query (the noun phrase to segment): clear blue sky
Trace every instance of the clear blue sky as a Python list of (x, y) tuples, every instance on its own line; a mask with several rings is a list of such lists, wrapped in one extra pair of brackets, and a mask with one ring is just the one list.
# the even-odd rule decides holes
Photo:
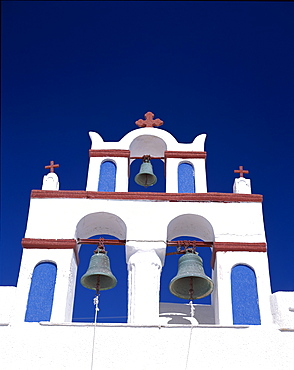
[[(87, 176), (89, 140), (88, 131), (96, 131), (107, 141), (118, 141), (129, 131), (136, 128), (134, 121), (140, 118), (149, 110), (166, 123), (161, 127), (174, 135), (179, 142), (191, 142), (198, 134), (206, 133), (208, 192), (231, 192), (235, 175), (233, 171), (240, 165), (249, 170), (253, 193), (264, 195), (264, 214), (273, 291), (294, 289), (293, 185), (294, 49), (294, 4), (285, 2), (123, 2), (3, 1), (2, 6), (2, 90), (1, 155), (1, 214), (0, 285), (16, 285), (22, 249), (21, 240), (25, 231), (31, 189), (40, 189), (46, 165), (52, 160), (61, 165), (57, 172), (62, 190), (84, 190)], [(120, 275), (121, 286), (114, 289), (108, 305), (101, 314), (111, 306), (116, 308), (107, 315), (125, 315), (125, 287), (126, 271), (125, 266), (115, 275)], [(76, 317), (92, 315), (92, 301), (88, 313), (80, 310)]]

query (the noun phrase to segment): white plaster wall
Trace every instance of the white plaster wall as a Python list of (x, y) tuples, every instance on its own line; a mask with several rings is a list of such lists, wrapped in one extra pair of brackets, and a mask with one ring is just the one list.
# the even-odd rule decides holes
[[(270, 308), (270, 299), (271, 291), (269, 274), (267, 252), (217, 252), (213, 276), (213, 280), (215, 284), (214, 291), (212, 295), (215, 309), (216, 309), (216, 323), (223, 325), (233, 325), (231, 292), (231, 271), (234, 266), (238, 264), (244, 264), (252, 267), (256, 275), (258, 295), (260, 313), (261, 321), (261, 325), (272, 324), (273, 320)], [(217, 278), (215, 273), (217, 270)]]
[(241, 178), (237, 178), (234, 180), (233, 191), (235, 193), (251, 194), (251, 183), (250, 179), (247, 179), (243, 177), (239, 177)]
[(86, 187), (86, 191), (97, 191), (99, 182), (100, 172), (101, 163), (105, 161), (113, 161), (116, 165), (116, 181), (115, 192), (128, 192), (128, 181), (129, 165), (128, 158), (122, 157), (90, 157), (89, 163), (87, 183)]
[(271, 294), (271, 305), (274, 322), (277, 325), (281, 328), (291, 328), (294, 332), (294, 292), (286, 292), (281, 291)]
[[(177, 151), (204, 151), (204, 145), (206, 137), (206, 134), (201, 134), (196, 137), (192, 143), (178, 143), (177, 141), (169, 132), (159, 128), (154, 128), (144, 127), (146, 128), (141, 128), (131, 131), (123, 137), (120, 141), (116, 142), (104, 142), (102, 138), (98, 133), (94, 132), (89, 132), (92, 144), (91, 149), (120, 149), (129, 150), (132, 143), (135, 139), (141, 136), (152, 136), (160, 139), (166, 143), (166, 150)], [(154, 146), (155, 155), (156, 153), (156, 146)], [(134, 152), (135, 154), (135, 147)]]
[(194, 168), (195, 178), (195, 187), (196, 193), (206, 193), (207, 191), (206, 169), (205, 166), (205, 159), (201, 158), (184, 159), (180, 158), (166, 158), (166, 193), (178, 193), (178, 166), (182, 163), (188, 163), (192, 164)]
[(0, 289), (0, 326), (2, 322), (3, 323), (9, 323), (11, 319), (11, 314), (13, 307), (16, 303), (15, 297), (16, 295), (16, 287), (12, 286), (1, 286)]
[[(240, 370), (257, 369), (278, 370), (292, 370), (294, 361), (294, 331), (283, 332), (273, 327), (249, 326), (224, 327), (198, 326), (193, 327), (177, 325), (161, 326), (141, 326), (100, 324), (96, 326), (94, 348), (93, 344), (94, 326), (90, 324), (79, 324), (62, 326), (45, 323), (26, 323), (19, 325), (0, 327), (0, 343), (1, 347), (0, 368), (7, 370), (21, 369), (25, 370), (40, 369), (44, 370), (61, 369), (69, 370), (76, 369), (90, 370), (94, 369), (113, 370), (130, 369), (151, 370), (168, 370), (172, 369), (193, 370), (197, 368), (210, 370), (236, 368)], [(92, 352), (93, 350), (93, 366), (91, 368)]]
[(50, 172), (48, 174), (43, 177), (42, 190), (59, 190), (59, 180), (57, 174), (53, 172), (54, 173)]
[[(88, 214), (96, 212), (107, 212), (115, 214), (123, 220), (127, 226), (127, 239), (136, 240), (158, 240), (165, 241), (167, 227), (170, 221), (181, 214), (194, 214), (203, 216), (210, 222), (214, 230), (216, 241), (235, 242), (266, 242), (265, 236), (261, 203), (229, 203), (207, 202), (168, 202), (120, 200), (90, 199), (31, 199), (27, 228), (25, 238), (58, 239), (67, 239), (74, 238), (76, 226), (81, 218)], [(145, 227), (147, 221), (148, 227)]]
[(166, 175), (166, 193), (178, 193), (178, 169), (179, 159), (177, 158), (167, 158), (165, 163), (166, 169), (165, 167)]
[(17, 286), (16, 299), (17, 304), (14, 305), (11, 318), (12, 322), (24, 322), (28, 298), (33, 272), (36, 265), (42, 262), (54, 262), (57, 266), (57, 271), (51, 319), (56, 322), (70, 322), (72, 319), (72, 314), (76, 277), (77, 267), (74, 253), (72, 249), (24, 249), (23, 252), (19, 275)]

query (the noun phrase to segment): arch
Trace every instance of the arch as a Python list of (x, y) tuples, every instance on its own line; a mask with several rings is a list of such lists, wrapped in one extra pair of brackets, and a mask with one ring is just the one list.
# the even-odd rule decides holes
[(179, 164), (178, 169), (178, 193), (195, 193), (195, 178), (194, 167), (191, 163), (185, 162), (183, 162)]
[(167, 240), (171, 240), (177, 237), (184, 235), (198, 238), (204, 241), (214, 241), (215, 239), (213, 228), (210, 222), (205, 218), (201, 216), (194, 214), (185, 214), (177, 217), (170, 221), (167, 228)]
[(77, 239), (89, 238), (94, 235), (103, 234), (109, 234), (115, 236), (116, 238), (126, 240), (126, 225), (122, 219), (116, 215), (111, 213), (105, 212), (95, 212), (97, 213), (92, 213), (85, 216), (79, 221), (76, 227), (76, 231), (75, 235)]
[[(152, 157), (164, 157), (164, 154), (167, 149), (167, 145), (165, 141), (161, 138), (154, 135), (139, 135), (131, 142), (129, 147), (130, 153), (130, 157), (142, 157), (145, 155), (149, 155)], [(157, 178), (157, 182), (155, 185), (145, 188), (135, 183), (134, 178), (139, 171), (142, 161), (138, 159), (137, 160), (131, 159), (130, 162), (130, 170), (129, 191), (150, 192), (165, 192), (164, 164), (163, 166), (164, 159), (151, 159), (151, 163), (153, 167), (153, 171)]]
[(98, 191), (110, 192), (114, 192), (115, 191), (116, 183), (116, 165), (113, 161), (109, 160), (106, 160), (101, 163), (100, 170), (99, 178)]
[(233, 320), (233, 324), (246, 325), (260, 325), (261, 321), (258, 300), (258, 294), (256, 280), (256, 276), (254, 270), (250, 267), (246, 265), (242, 264), (238, 264), (232, 268), (231, 275), (231, 292), (232, 300)]
[[(76, 227), (76, 231), (75, 235), (77, 239), (87, 239), (93, 237), (94, 239), (102, 237), (108, 239), (120, 239), (125, 240), (127, 228), (125, 222), (115, 214), (106, 212), (95, 212), (84, 216), (78, 223)], [(107, 245), (106, 249), (110, 260), (111, 268), (118, 281), (118, 288), (103, 291), (103, 297), (99, 305), (104, 316), (108, 316), (107, 312), (111, 311), (117, 298), (118, 290), (127, 282), (126, 271), (126, 265), (125, 248), (118, 246)], [(92, 299), (93, 297), (93, 291), (85, 288), (81, 286), (80, 281), (81, 276), (85, 273), (88, 267), (90, 258), (93, 254), (93, 245), (86, 245), (82, 247), (80, 257), (80, 263), (77, 274), (77, 282), (75, 294), (74, 312), (74, 321), (81, 321), (80, 316), (76, 307), (77, 302), (82, 302), (86, 305), (85, 309), (88, 314), (81, 320), (93, 321), (90, 313), (93, 309)], [(121, 298), (127, 307), (126, 291), (126, 287), (122, 289), (126, 294)], [(125, 269), (121, 268), (125, 265)]]
[(142, 160), (140, 159), (135, 159), (131, 164), (130, 168), (130, 172), (129, 185), (128, 190), (132, 192), (165, 192), (166, 188), (165, 186), (164, 167), (164, 163), (159, 159), (151, 160), (151, 164), (152, 166), (153, 172), (157, 178), (157, 182), (153, 185), (148, 187), (144, 187), (140, 185), (139, 185), (134, 181), (135, 177), (139, 172), (142, 164)]
[(50, 321), (52, 309), (53, 301), (56, 279), (57, 267), (55, 263), (51, 262), (41, 262), (35, 266), (32, 277), (30, 289), (28, 297), (27, 307), (25, 317), (25, 322), (29, 322)]
[[(167, 255), (165, 259), (165, 265), (162, 271), (161, 277), (160, 298), (160, 302), (170, 302), (183, 304), (188, 302), (173, 295), (169, 290), (169, 286), (171, 279), (177, 275), (178, 271), (178, 267), (179, 259), (182, 255), (176, 255)], [(212, 270), (210, 262), (211, 261), (212, 251), (208, 246), (203, 248), (195, 248), (201, 258), (203, 263), (203, 268), (206, 275), (212, 278)], [(211, 294), (203, 298), (195, 300), (194, 303), (199, 304), (211, 304)], [(184, 234), (180, 236), (173, 239), (173, 241), (184, 240), (200, 240), (200, 238), (188, 236)], [(176, 247), (172, 246), (167, 246), (166, 253), (173, 253), (176, 251)], [(171, 270), (173, 272), (171, 275)]]
[(133, 157), (141, 157), (144, 155), (149, 155), (155, 157), (164, 157), (164, 153), (167, 149), (167, 145), (165, 141), (163, 139), (156, 136), (150, 135), (141, 135), (134, 138), (134, 139), (130, 144), (129, 151), (130, 149), (130, 156)]
[[(101, 291), (99, 299), (99, 312), (97, 318), (98, 322), (127, 322), (127, 283), (128, 279), (127, 274), (127, 266), (126, 262), (125, 249), (123, 246), (113, 245), (105, 245), (106, 252), (110, 262), (110, 269), (117, 280), (117, 285), (111, 289)], [(89, 266), (91, 257), (93, 256), (93, 251), (98, 246), (82, 244), (79, 252), (80, 262), (77, 272), (77, 277), (75, 291), (73, 311), (73, 316), (72, 320), (75, 322), (93, 322), (95, 314), (93, 303), (93, 298), (95, 294), (95, 291), (84, 287), (81, 283), (81, 278), (86, 272)], [(101, 237), (107, 239), (118, 239), (109, 234), (97, 234), (88, 239), (98, 239)]]

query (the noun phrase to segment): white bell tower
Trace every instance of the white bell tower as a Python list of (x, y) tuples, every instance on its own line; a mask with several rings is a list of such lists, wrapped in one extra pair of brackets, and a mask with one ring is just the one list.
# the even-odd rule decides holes
[[(235, 181), (233, 193), (207, 193), (204, 145), (206, 134), (198, 135), (191, 144), (181, 144), (168, 132), (157, 127), (164, 123), (148, 111), (144, 120), (140, 119), (136, 123), (139, 128), (128, 133), (118, 142), (104, 142), (99, 133), (89, 132), (92, 142), (86, 190), (76, 191), (59, 190), (58, 178), (53, 169), (59, 165), (49, 164), (50, 172), (44, 179), (42, 190), (32, 190), (27, 228), (23, 243), (24, 251), (18, 284), (19, 306), (16, 315), (19, 320), (38, 321), (44, 319), (52, 321), (71, 321), (80, 241), (98, 234), (110, 234), (122, 241), (125, 245), (128, 270), (128, 323), (155, 324), (169, 321), (171, 312), (179, 310), (189, 313), (187, 305), (159, 303), (160, 277), (165, 261), (166, 247), (176, 237), (185, 236), (201, 239), (198, 243), (212, 249), (212, 261), (214, 289), (210, 306), (195, 304), (195, 318), (199, 324), (207, 322), (224, 325), (268, 323), (272, 321), (269, 297), (271, 295), (262, 211), (262, 196), (251, 194), (250, 181), (243, 177), (245, 170), (240, 166), (240, 178)], [(145, 156), (162, 160), (165, 166), (166, 182), (166, 193), (142, 192), (128, 192), (130, 162)], [(37, 267), (45, 274), (46, 269), (53, 270), (54, 289), (47, 315), (37, 308), (41, 293), (34, 293), (34, 272)], [(145, 229), (141, 212), (148, 221), (149, 227)]]
[[(195, 363), (202, 367), (226, 369), (229, 362), (240, 368), (291, 369), (293, 364), (294, 292), (281, 292), (271, 293), (261, 195), (251, 193), (251, 181), (243, 176), (249, 172), (241, 166), (235, 171), (240, 177), (235, 179), (232, 193), (207, 192), (204, 145), (206, 134), (198, 135), (191, 144), (181, 144), (168, 132), (160, 128), (163, 122), (148, 111), (143, 119), (137, 121), (138, 128), (128, 133), (118, 142), (104, 142), (99, 134), (90, 132), (92, 142), (86, 190), (59, 190), (58, 176), (54, 171), (58, 166), (52, 161), (47, 167), (51, 171), (44, 177), (42, 190), (32, 190), (26, 232), (22, 241), (23, 253), (17, 287), (0, 287), (0, 324), (3, 352), (0, 361), (3, 368), (16, 368), (21, 361), (24, 368), (86, 368), (121, 369), (122, 360), (125, 367), (132, 369), (139, 363), (146, 369), (163, 369), (178, 368), (195, 369)], [(125, 249), (126, 260), (122, 262), (128, 268), (128, 323), (72, 322), (73, 305), (76, 286), (79, 252), (81, 244), (98, 244), (102, 249), (109, 244)], [(166, 192), (129, 191), (130, 162), (145, 156), (163, 161), (165, 169)], [(189, 252), (195, 257), (184, 259), (195, 262), (185, 265), (179, 262), (179, 272), (172, 281), (182, 283), (182, 277), (190, 282), (190, 286), (178, 284), (190, 296), (181, 303), (159, 302), (159, 294), (169, 258), (185, 258)], [(192, 294), (201, 287), (193, 282), (209, 281), (209, 288), (203, 293), (211, 294), (211, 304), (199, 304)], [(194, 252), (195, 248), (205, 260), (205, 251), (211, 252), (212, 282), (207, 276)], [(117, 239), (94, 239), (103, 233)], [(176, 256), (170, 257), (166, 247), (174, 247)]]

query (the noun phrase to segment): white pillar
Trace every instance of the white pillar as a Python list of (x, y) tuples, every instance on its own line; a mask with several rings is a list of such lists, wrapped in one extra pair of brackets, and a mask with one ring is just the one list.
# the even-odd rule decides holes
[(251, 194), (251, 183), (250, 179), (247, 179), (243, 177), (239, 177), (241, 178), (235, 178), (233, 188), (233, 192), (236, 193)]
[(159, 301), (160, 279), (162, 264), (161, 260), (153, 249), (149, 250), (139, 250), (132, 254), (128, 260), (128, 322), (135, 324), (145, 324), (153, 325), (159, 323)]
[(198, 193), (206, 193), (207, 191), (206, 169), (205, 163), (205, 159), (201, 158), (195, 158), (188, 160), (193, 164), (194, 168), (195, 186), (195, 192)]

